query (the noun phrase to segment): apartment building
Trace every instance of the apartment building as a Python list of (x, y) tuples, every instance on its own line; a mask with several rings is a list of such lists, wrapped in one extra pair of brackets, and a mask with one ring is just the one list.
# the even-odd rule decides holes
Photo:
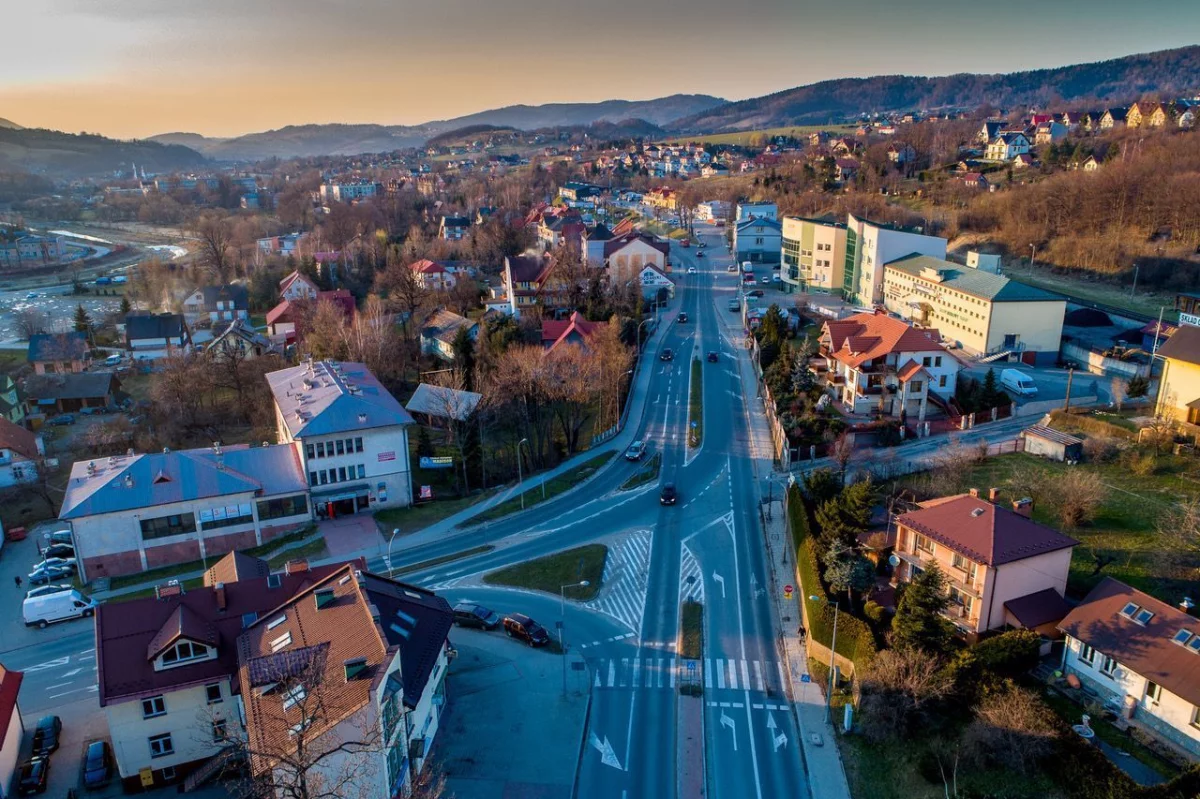
[(785, 292), (830, 294), (841, 291), (843, 284), (847, 231), (846, 224), (823, 219), (810, 219), (789, 216), (783, 218), (781, 232), (781, 279)]
[(779, 265), (781, 256), (782, 228), (780, 223), (771, 218), (752, 216), (743, 221), (739, 221), (735, 227), (733, 243), (736, 261), (763, 265), (773, 267)]
[(330, 201), (347, 202), (372, 197), (381, 192), (381, 186), (371, 181), (358, 180), (354, 181), (331, 181), (321, 184), (319, 191), (321, 199), (326, 202)]
[(973, 488), (970, 493), (929, 500), (896, 519), (896, 555), (901, 561), (894, 575), (897, 582), (906, 583), (935, 563), (946, 576), (951, 603), (946, 614), (960, 632), (972, 640), (987, 631), (1006, 627), (1041, 627), (1062, 620), (1069, 608), (1063, 600), (1073, 549), (1079, 542), (1032, 519), (1032, 501), (1025, 499), (1012, 503), (1012, 509), (1000, 505), (994, 488), (986, 500)]
[(910, 255), (885, 263), (882, 302), (887, 309), (919, 325), (937, 326), (943, 335), (971, 354), (1015, 353), (1032, 364), (1056, 361), (1060, 345), (1066, 301), (1062, 296), (988, 272), (925, 255)]
[(842, 280), (843, 291), (847, 300), (864, 305), (878, 305), (883, 303), (884, 264), (908, 255), (923, 254), (938, 258), (945, 258), (947, 241), (943, 238), (926, 235), (921, 232), (873, 222), (847, 214), (845, 256)]
[(67, 250), (66, 244), (61, 236), (44, 236), (28, 234), (10, 238), (0, 238), (0, 267), (11, 268), (28, 267), (57, 262), (65, 257)]

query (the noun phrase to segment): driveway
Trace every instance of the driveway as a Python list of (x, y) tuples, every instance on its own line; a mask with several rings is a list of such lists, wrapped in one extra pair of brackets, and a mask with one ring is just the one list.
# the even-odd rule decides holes
[[(0, 553), (0, 612), (0, 650), (0, 662), (4, 662), (4, 653), (27, 646), (41, 644), (67, 637), (92, 626), (90, 619), (73, 620), (54, 624), (45, 629), (28, 628), (23, 624), (22, 607), (25, 595), (30, 588), (27, 578), (32, 566), (41, 559), (38, 548), (41, 539), (40, 531), (57, 529), (57, 523), (30, 530), (28, 537), (22, 541), (6, 541)], [(19, 576), (23, 582), (20, 588), (16, 586), (14, 578)], [(58, 582), (70, 583), (69, 579)]]

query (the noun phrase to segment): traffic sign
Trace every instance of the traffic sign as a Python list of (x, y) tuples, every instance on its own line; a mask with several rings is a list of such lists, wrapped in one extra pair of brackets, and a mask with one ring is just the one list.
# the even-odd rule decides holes
[(792, 598), (794, 589), (792, 585), (789, 584), (784, 587), (784, 598), (789, 601)]
[(811, 683), (811, 675), (807, 674), (803, 674), (801, 677), (801, 683)]

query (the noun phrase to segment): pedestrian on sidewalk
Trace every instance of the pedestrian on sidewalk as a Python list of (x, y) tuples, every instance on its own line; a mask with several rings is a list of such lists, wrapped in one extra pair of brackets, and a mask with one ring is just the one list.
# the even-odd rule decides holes
[(17, 574), (14, 578), (15, 584), (18, 589), (21, 589), (22, 585), (22, 578)]

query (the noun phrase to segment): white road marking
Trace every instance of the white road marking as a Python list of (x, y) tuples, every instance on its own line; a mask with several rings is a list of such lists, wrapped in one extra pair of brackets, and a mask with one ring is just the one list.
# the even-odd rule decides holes
[(760, 662), (756, 660), (754, 664), (757, 690), (762, 691), (764, 690), (764, 682)]
[(721, 659), (717, 659), (716, 663), (717, 663), (716, 675), (717, 679), (717, 688), (722, 689), (726, 688), (725, 674), (723, 662)]
[(52, 699), (57, 698), (81, 691), (86, 691), (90, 689), (87, 687), (82, 687), (77, 689), (74, 689), (56, 694), (49, 695), (48, 698)]
[(730, 689), (737, 690), (738, 686), (737, 679), (737, 663), (731, 659), (726, 662), (729, 668), (729, 673), (728, 677)]
[(740, 660), (741, 676), (741, 683), (744, 689), (749, 689), (749, 680), (748, 669), (746, 660)]
[(712, 663), (711, 659), (705, 659), (704, 676), (704, 686), (707, 690), (712, 688)]

